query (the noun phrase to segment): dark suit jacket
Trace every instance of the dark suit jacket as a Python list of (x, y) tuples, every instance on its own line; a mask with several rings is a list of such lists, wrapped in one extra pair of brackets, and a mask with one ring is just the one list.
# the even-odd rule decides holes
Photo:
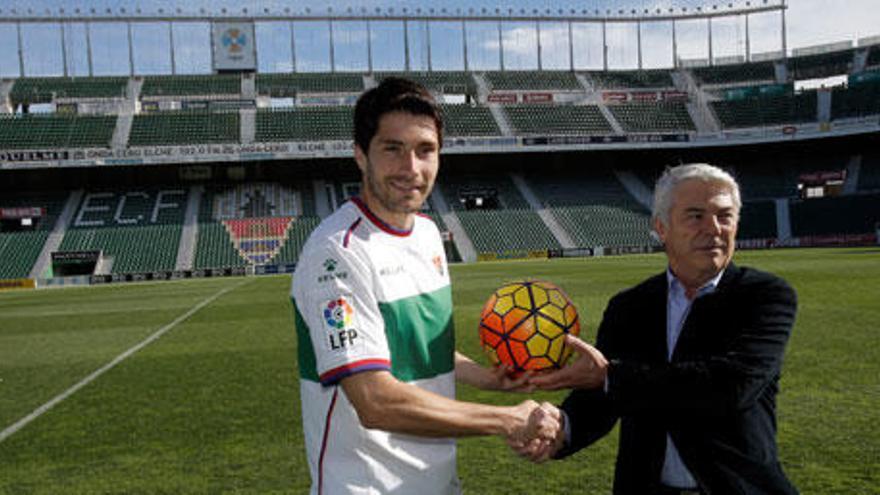
[(775, 401), (785, 347), (795, 319), (796, 293), (786, 282), (774, 275), (730, 264), (714, 292), (695, 299), (682, 330), (670, 363), (667, 359), (666, 328), (667, 282), (665, 272), (611, 298), (598, 331), (597, 346), (609, 360), (608, 390), (574, 390), (562, 404), (570, 421), (571, 443), (557, 455), (561, 458), (589, 445), (609, 432), (618, 419), (622, 420), (613, 493), (648, 495), (659, 486), (667, 431), (671, 436), (684, 462), (704, 490), (712, 494), (795, 494), (798, 490), (788, 481), (777, 459)]

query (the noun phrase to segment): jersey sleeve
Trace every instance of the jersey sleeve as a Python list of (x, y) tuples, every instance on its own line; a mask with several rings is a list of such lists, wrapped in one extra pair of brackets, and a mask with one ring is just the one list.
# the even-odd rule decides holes
[(345, 377), (362, 371), (391, 369), (390, 353), (386, 337), (383, 318), (377, 302), (372, 274), (364, 257), (351, 248), (335, 245), (331, 240), (327, 240), (301, 256), (298, 263), (303, 269), (298, 269), (294, 275), (292, 294), (295, 306), (307, 326), (314, 352), (316, 371), (319, 382), (326, 386), (335, 384)]

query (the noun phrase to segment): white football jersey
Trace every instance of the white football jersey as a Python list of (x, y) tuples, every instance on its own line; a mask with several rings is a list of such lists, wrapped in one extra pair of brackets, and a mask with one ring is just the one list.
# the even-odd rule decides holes
[(344, 204), (316, 228), (302, 250), (293, 279), (291, 294), (296, 318), (304, 436), (312, 479), (311, 494), (459, 494), (454, 440), (426, 438), (363, 428), (338, 381), (349, 375), (368, 370), (388, 370), (398, 379), (451, 398), (455, 397), (454, 366), (454, 339), (451, 290), (447, 265), (438, 229), (429, 218), (417, 215), (411, 231), (398, 231), (375, 216), (357, 197)]

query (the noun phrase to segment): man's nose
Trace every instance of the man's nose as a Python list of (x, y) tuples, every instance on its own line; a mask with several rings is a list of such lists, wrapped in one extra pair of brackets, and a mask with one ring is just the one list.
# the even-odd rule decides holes
[(707, 215), (707, 230), (712, 233), (716, 235), (720, 234), (722, 230), (721, 224), (717, 215)]

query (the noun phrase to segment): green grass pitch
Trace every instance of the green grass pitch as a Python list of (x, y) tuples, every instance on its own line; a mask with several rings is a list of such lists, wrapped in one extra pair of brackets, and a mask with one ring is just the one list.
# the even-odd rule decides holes
[[(288, 299), (289, 277), (211, 279), (0, 293), (0, 431), (4, 431), (163, 327), (166, 333), (77, 390), (43, 414), (0, 441), (0, 494), (306, 493), (309, 481), (301, 430), (292, 310)], [(787, 472), (804, 494), (871, 494), (880, 492), (880, 281), (880, 248), (791, 250), (737, 253), (737, 263), (772, 271), (786, 278), (799, 292), (800, 310), (786, 359), (778, 407), (780, 456)], [(480, 309), (492, 290), (503, 282), (526, 278), (542, 278), (562, 286), (576, 302), (585, 326), (583, 335), (591, 342), (609, 296), (665, 268), (662, 254), (608, 258), (498, 262), (452, 267), (458, 349), (484, 363), (475, 328)], [(467, 494), (518, 494), (609, 493), (612, 478), (617, 433), (566, 460), (535, 466), (512, 455), (500, 438), (471, 438), (459, 440), (459, 473)], [(511, 405), (525, 396), (484, 392), (461, 386), (459, 398)], [(176, 325), (171, 323), (226, 288), (226, 292)], [(558, 402), (563, 393), (541, 393), (533, 398)]]

